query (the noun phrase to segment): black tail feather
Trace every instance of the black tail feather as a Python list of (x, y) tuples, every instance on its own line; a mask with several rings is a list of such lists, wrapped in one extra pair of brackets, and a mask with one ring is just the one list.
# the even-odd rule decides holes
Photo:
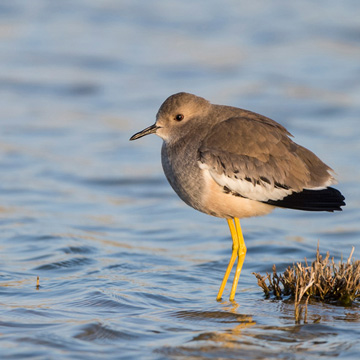
[(311, 211), (327, 211), (331, 212), (336, 211), (342, 211), (341, 206), (345, 206), (344, 197), (338, 190), (330, 187), (319, 190), (311, 190), (305, 189), (301, 192), (296, 193), (292, 193), (281, 200), (273, 201), (275, 200), (270, 200), (266, 202), (267, 204), (279, 207), (293, 209)]

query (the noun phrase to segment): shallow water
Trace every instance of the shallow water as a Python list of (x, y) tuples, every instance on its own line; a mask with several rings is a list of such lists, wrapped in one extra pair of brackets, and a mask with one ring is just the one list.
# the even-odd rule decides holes
[[(338, 357), (357, 360), (360, 349), (359, 304), (348, 308), (316, 303), (309, 304), (309, 324), (295, 324), (291, 302), (266, 300), (252, 273), (270, 271), (274, 262), (280, 271), (294, 262), (314, 258), (318, 240), (322, 253), (328, 251), (338, 261), (356, 246), (354, 257), (360, 259), (359, 120), (360, 102), (360, 30), (358, 2), (306, 1), (291, 4), (287, 2), (215, 1), (179, 2), (102, 1), (50, 2), (41, 0), (26, 2), (16, 1), (0, 3), (0, 89), (1, 93), (0, 140), (0, 335), (1, 357), (5, 359), (85, 359), (94, 358), (115, 359), (221, 358), (248, 359), (312, 359)], [(316, 214), (279, 210), (266, 217), (241, 221), (248, 250), (235, 303), (227, 301), (230, 285), (225, 289), (224, 301), (216, 302), (215, 298), (231, 252), (231, 241), (225, 221), (198, 213), (181, 202), (166, 182), (160, 164), (160, 139), (154, 136), (131, 143), (127, 140), (132, 134), (153, 123), (157, 108), (167, 96), (178, 91), (190, 91), (216, 102), (247, 108), (268, 115), (286, 126), (298, 142), (314, 151), (337, 172), (340, 190), (345, 194), (347, 205), (341, 214)], [(40, 278), (40, 288), (36, 289), (36, 276)]]

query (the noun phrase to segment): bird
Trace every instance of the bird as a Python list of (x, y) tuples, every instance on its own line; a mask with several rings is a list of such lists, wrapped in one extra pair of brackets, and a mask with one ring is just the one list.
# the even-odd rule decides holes
[(345, 199), (341, 192), (330, 186), (336, 183), (333, 170), (309, 150), (294, 142), (291, 133), (283, 126), (270, 118), (251, 111), (231, 106), (213, 104), (201, 97), (185, 92), (180, 92), (168, 97), (159, 108), (154, 124), (133, 135), (129, 140), (135, 140), (150, 134), (157, 134), (163, 141), (161, 152), (162, 165), (166, 178), (179, 197), (188, 205), (201, 212), (227, 220), (233, 244), (231, 257), (216, 298), (221, 300), (228, 279), (237, 258), (237, 263), (229, 299), (233, 302), (247, 250), (239, 219), (255, 216), (266, 215), (276, 208), (284, 208), (309, 211), (341, 211)]

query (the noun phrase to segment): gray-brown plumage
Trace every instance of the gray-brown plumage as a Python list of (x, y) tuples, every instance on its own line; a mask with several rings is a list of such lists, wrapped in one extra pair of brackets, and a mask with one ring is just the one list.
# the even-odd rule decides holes
[[(182, 200), (195, 209), (211, 215), (228, 219), (234, 244), (232, 257), (218, 295), (219, 300), (235, 259), (235, 251), (239, 260), (230, 299), (234, 298), (237, 283), (246, 251), (238, 218), (268, 214), (276, 207), (315, 211), (328, 211), (341, 210), (341, 206), (345, 205), (342, 193), (328, 186), (335, 183), (331, 168), (321, 161), (315, 154), (291, 140), (291, 135), (283, 126), (268, 118), (250, 111), (228, 106), (210, 104), (207, 100), (188, 93), (179, 93), (169, 97), (161, 106), (157, 114), (155, 124), (132, 136), (130, 140), (134, 140), (148, 134), (155, 133), (164, 140), (161, 155), (164, 172), (170, 184)], [(234, 219), (235, 225), (229, 220)]]
[[(315, 154), (291, 140), (291, 135), (283, 126), (268, 118), (252, 112), (234, 107), (210, 104), (207, 100), (188, 93), (179, 93), (169, 97), (162, 105), (158, 111), (156, 124), (133, 136), (133, 140), (150, 133), (155, 133), (163, 138), (162, 158), (163, 168), (169, 182), (180, 197), (189, 205), (200, 211), (219, 217), (243, 217), (266, 214), (276, 206), (308, 210), (327, 211), (341, 210), (340, 206), (344, 205), (343, 196), (336, 190), (328, 187), (336, 182), (331, 173), (332, 169), (320, 160)], [(296, 194), (293, 205), (291, 197)]]

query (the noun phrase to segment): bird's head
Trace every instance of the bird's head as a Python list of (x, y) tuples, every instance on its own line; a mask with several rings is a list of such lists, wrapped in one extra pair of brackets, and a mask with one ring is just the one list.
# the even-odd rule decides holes
[(192, 130), (202, 119), (206, 119), (206, 116), (211, 106), (209, 102), (203, 98), (185, 92), (181, 92), (168, 97), (161, 106), (156, 116), (156, 123), (133, 135), (129, 140), (134, 140), (149, 134), (154, 133), (160, 137), (166, 142), (172, 142), (182, 137), (186, 133)]

